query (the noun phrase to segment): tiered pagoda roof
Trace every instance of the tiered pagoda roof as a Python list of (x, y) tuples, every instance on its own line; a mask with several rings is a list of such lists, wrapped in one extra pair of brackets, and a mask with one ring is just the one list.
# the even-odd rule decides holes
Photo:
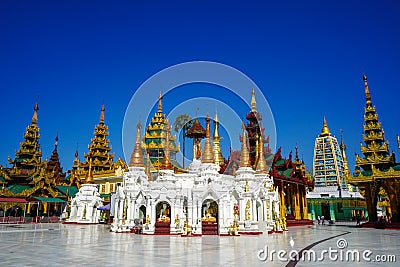
[(356, 169), (353, 176), (348, 176), (348, 183), (355, 185), (365, 182), (371, 182), (376, 178), (396, 178), (400, 177), (400, 164), (396, 163), (394, 152), (390, 153), (388, 143), (385, 138), (383, 129), (381, 123), (378, 119), (378, 115), (376, 111), (376, 108), (372, 103), (367, 77), (363, 74), (364, 87), (366, 99), (366, 105), (364, 109), (364, 115), (363, 134), (362, 136), (364, 143), (360, 143), (362, 156), (356, 154)]
[(39, 142), (40, 137), (39, 128), (37, 124), (38, 117), (37, 113), (39, 109), (38, 103), (36, 103), (34, 107), (34, 112), (31, 123), (26, 129), (24, 136), (24, 141), (20, 143), (20, 147), (18, 151), (17, 151), (13, 160), (9, 156), (8, 160), (12, 167), (8, 170), (8, 174), (6, 178), (8, 184), (10, 185), (14, 184), (27, 185), (33, 182), (33, 177), (40, 175), (41, 170), (45, 167), (46, 163), (41, 161), (42, 153)]
[(376, 107), (372, 105), (372, 103), (366, 75), (363, 75), (364, 84), (366, 100), (366, 106), (364, 109), (364, 122), (363, 127), (364, 133), (362, 137), (365, 144), (361, 144), (361, 150), (363, 157), (356, 155), (356, 167), (361, 168), (365, 171), (365, 175), (371, 172), (373, 167), (382, 171), (386, 170), (395, 165), (395, 158), (393, 152), (391, 155), (389, 152), (388, 142), (385, 140), (384, 133), (381, 124), (378, 119), (378, 115), (376, 111)]
[[(147, 126), (145, 134), (143, 139), (142, 148), (146, 150), (149, 155), (151, 163), (154, 167), (154, 168), (160, 170), (164, 156), (164, 152), (166, 141), (167, 134), (166, 121), (167, 123), (166, 116), (162, 110), (162, 93), (160, 92), (158, 104), (158, 109), (151, 120), (150, 124)], [(179, 150), (179, 143), (175, 146), (176, 136), (170, 136), (169, 141), (170, 158), (172, 165), (176, 166), (180, 166), (176, 161), (176, 154)]]
[(46, 169), (46, 173), (47, 173), (51, 174), (52, 178), (55, 182), (56, 185), (63, 185), (67, 182), (65, 180), (66, 174), (61, 166), (59, 157), (57, 149), (58, 145), (58, 133), (55, 139), (55, 144), (54, 149), (52, 152), (50, 159), (47, 164)]
[[(256, 107), (256, 103), (255, 92), (253, 88), (252, 92), (251, 103), (251, 111), (245, 116), (248, 121), (246, 127), (249, 146), (249, 152), (250, 162), (253, 169), (257, 169), (256, 168), (258, 162), (259, 152), (260, 147), (263, 147), (264, 153), (267, 157), (271, 155), (271, 150), (269, 146), (269, 137), (265, 138), (264, 132), (266, 128), (262, 128), (262, 118), (261, 114), (257, 111)], [(264, 143), (268, 145), (264, 147)], [(261, 139), (258, 137), (261, 136)]]
[(312, 176), (306, 171), (305, 167), (304, 162), (299, 160), (297, 151), (296, 147), (296, 156), (295, 161), (292, 161), (292, 152), (290, 152), (288, 159), (283, 158), (281, 154), (281, 149), (280, 147), (274, 157), (270, 171), (270, 175), (274, 177), (274, 181), (282, 181), (290, 183), (294, 183), (307, 186), (313, 188), (314, 186), (314, 182)]
[(115, 176), (116, 171), (119, 167), (123, 170), (127, 170), (127, 165), (120, 157), (115, 163), (113, 160), (115, 155), (111, 153), (110, 141), (108, 138), (108, 127), (104, 121), (104, 116), (105, 108), (102, 104), (99, 124), (95, 126), (94, 136), (91, 140), (91, 142), (88, 146), (89, 152), (84, 154), (85, 161), (80, 163), (76, 152), (76, 157), (74, 161), (74, 165), (71, 171), (70, 184), (79, 184), (77, 182), (84, 183), (90, 169), (91, 174), (94, 178)]

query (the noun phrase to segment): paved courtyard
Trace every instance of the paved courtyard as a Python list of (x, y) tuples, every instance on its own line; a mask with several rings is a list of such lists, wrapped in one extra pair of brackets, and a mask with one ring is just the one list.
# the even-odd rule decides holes
[[(107, 225), (73, 225), (51, 224), (26, 224), (22, 225), (0, 225), (0, 250), (1, 266), (181, 266), (305, 266), (336, 265), (340, 264), (351, 266), (399, 266), (392, 260), (400, 261), (400, 231), (392, 230), (364, 229), (342, 226), (305, 226), (289, 228), (288, 232), (281, 234), (254, 236), (226, 237), (212, 236), (195, 237), (163, 236), (153, 236), (110, 233)], [(296, 255), (302, 255), (303, 248), (308, 251), (296, 262)], [(356, 259), (355, 251), (360, 255), (360, 261), (354, 261), (352, 255)], [(376, 259), (383, 259), (393, 262), (378, 263)], [(289, 261), (289, 253), (291, 253), (293, 261)], [(313, 260), (311, 252), (317, 256)], [(345, 261), (347, 253), (349, 262)], [(328, 252), (322, 253), (323, 249)]]

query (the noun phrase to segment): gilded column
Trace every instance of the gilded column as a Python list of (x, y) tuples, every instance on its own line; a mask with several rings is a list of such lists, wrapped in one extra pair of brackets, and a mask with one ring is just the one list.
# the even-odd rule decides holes
[(300, 185), (296, 184), (295, 189), (295, 219), (297, 220), (301, 220), (300, 204), (299, 187), (299, 186)]

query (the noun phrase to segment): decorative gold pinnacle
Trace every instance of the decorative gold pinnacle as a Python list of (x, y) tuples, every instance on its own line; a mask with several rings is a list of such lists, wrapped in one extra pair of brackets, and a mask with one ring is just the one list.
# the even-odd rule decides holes
[(363, 75), (363, 78), (364, 82), (365, 92), (367, 105), (371, 105), (372, 104), (371, 99), (370, 93), (368, 85), (367, 77), (364, 73)]
[(37, 111), (39, 110), (38, 102), (37, 101), (34, 107), (34, 113), (32, 119), (32, 123), (35, 124), (37, 123), (38, 117)]
[(214, 159), (211, 142), (210, 141), (210, 118), (208, 114), (205, 120), (206, 120), (206, 138), (204, 148), (204, 152), (202, 158), (202, 163), (214, 163)]
[(141, 124), (139, 119), (137, 126), (137, 129), (135, 146), (130, 158), (129, 166), (142, 167), (144, 167), (142, 149), (141, 150), (140, 136)]
[(164, 155), (161, 167), (164, 170), (169, 170), (173, 169), (172, 164), (170, 158), (170, 133), (171, 127), (169, 124), (168, 120), (167, 119), (165, 124), (166, 130), (166, 138), (164, 148)]
[(252, 112), (256, 112), (257, 111), (256, 109), (256, 105), (255, 92), (253, 87), (252, 91), (251, 104), (251, 110)]
[(262, 141), (262, 137), (263, 136), (259, 135), (259, 149), (258, 154), (259, 152), (259, 157), (258, 163), (256, 168), (256, 172), (259, 173), (267, 173), (267, 167), (264, 156), (263, 152), (263, 148), (264, 146)]
[(242, 146), (240, 158), (240, 166), (238, 167), (251, 167), (251, 166), (248, 149), (247, 146), (247, 138), (246, 129), (244, 123), (242, 122), (243, 133), (242, 136)]
[(219, 129), (219, 125), (218, 116), (216, 112), (214, 120), (214, 126), (213, 145), (214, 163), (218, 165), (220, 165), (224, 163), (224, 159), (221, 152), (220, 142)]
[(92, 170), (92, 160), (90, 157), (89, 166), (89, 167), (85, 181), (86, 184), (93, 184), (94, 182)]
[(163, 96), (162, 95), (162, 91), (160, 91), (158, 105), (158, 113), (162, 113), (162, 100)]
[(104, 104), (102, 104), (100, 118), (100, 123), (104, 123), (104, 113), (105, 109)]
[(320, 135), (319, 135), (320, 137), (327, 136), (331, 135), (331, 134), (328, 127), (325, 116), (324, 117), (322, 130)]

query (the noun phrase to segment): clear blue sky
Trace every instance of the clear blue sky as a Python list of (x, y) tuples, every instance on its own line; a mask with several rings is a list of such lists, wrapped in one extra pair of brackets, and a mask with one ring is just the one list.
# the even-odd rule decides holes
[(111, 143), (115, 154), (122, 157), (122, 124), (126, 107), (135, 91), (146, 79), (164, 68), (187, 61), (206, 60), (224, 63), (240, 70), (256, 82), (266, 97), (274, 115), (277, 132), (277, 145), (283, 147), (283, 154), (287, 156), (297, 143), (307, 165), (311, 168), (314, 140), (320, 132), (324, 114), (333, 135), (339, 136), (339, 130), (343, 129), (351, 168), (354, 168), (354, 152), (360, 153), (360, 145), (365, 101), (361, 67), (368, 76), (373, 102), (376, 106), (391, 149), (398, 153), (395, 134), (400, 133), (399, 123), (400, 23), (400, 3), (396, 1), (249, 1), (181, 1), (45, 1), (2, 0), (0, 4), (0, 55), (1, 117), (0, 164), (6, 165), (8, 154), (13, 158), (26, 127), (30, 123), (35, 102), (39, 95), (39, 126), (41, 130), (41, 144), (44, 158), (49, 157), (54, 145), (54, 136), (59, 133), (59, 152), (64, 170), (71, 167), (77, 143), (82, 157), (93, 134), (93, 126), (98, 123), (101, 104), (106, 106), (106, 122), (109, 127)]

